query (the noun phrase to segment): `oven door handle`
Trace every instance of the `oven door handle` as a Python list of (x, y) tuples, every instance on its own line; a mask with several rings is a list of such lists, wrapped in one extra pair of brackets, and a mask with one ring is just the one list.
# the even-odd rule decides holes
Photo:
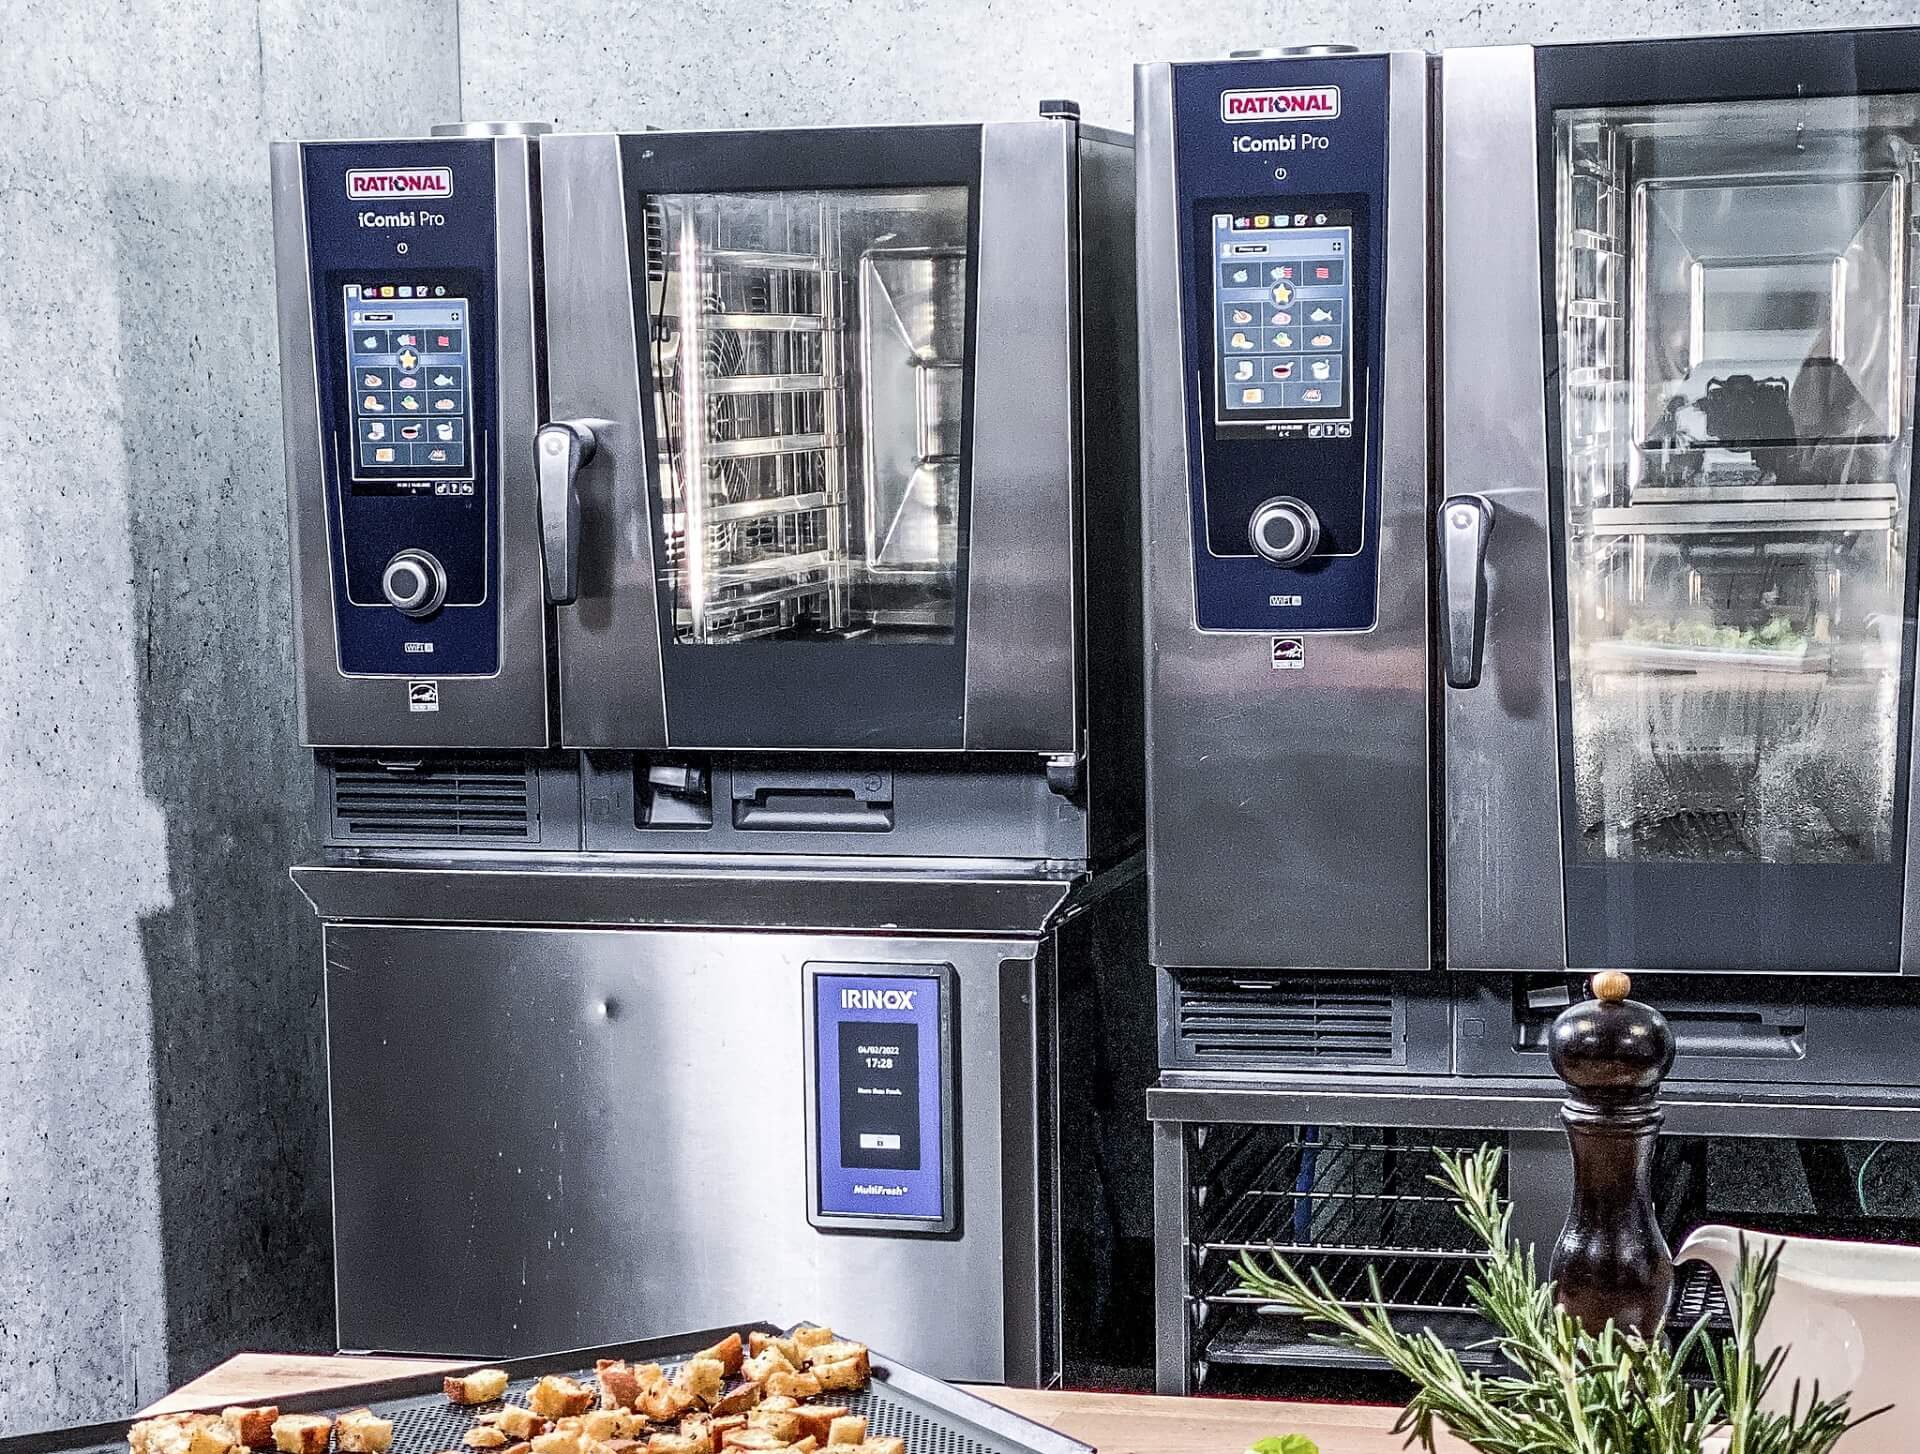
[(580, 508), (577, 481), (580, 469), (594, 458), (598, 443), (592, 423), (580, 419), (545, 423), (536, 434), (536, 459), (541, 537), (547, 602), (554, 604), (571, 604), (577, 597), (579, 516)]
[(1449, 496), (1441, 504), (1435, 524), (1441, 600), (1441, 628), (1445, 677), (1448, 687), (1459, 689), (1475, 688), (1481, 680), (1487, 616), (1486, 552), (1496, 518), (1492, 503), (1478, 493)]

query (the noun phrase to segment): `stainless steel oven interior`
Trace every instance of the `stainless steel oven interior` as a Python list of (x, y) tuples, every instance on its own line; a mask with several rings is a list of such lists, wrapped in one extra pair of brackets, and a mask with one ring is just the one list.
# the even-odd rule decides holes
[(686, 644), (719, 644), (763, 638), (951, 640), (954, 631), (962, 497), (963, 386), (967, 361), (968, 189), (955, 186), (921, 189), (659, 194), (647, 202), (647, 276), (666, 575), (673, 604), (672, 637)]

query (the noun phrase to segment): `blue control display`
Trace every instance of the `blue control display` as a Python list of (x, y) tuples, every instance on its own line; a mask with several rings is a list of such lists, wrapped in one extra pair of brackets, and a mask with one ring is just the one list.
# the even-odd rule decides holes
[[(493, 368), (496, 264), (494, 150), (486, 139), (312, 144), (302, 148), (322, 460), (327, 484), (338, 670), (347, 675), (435, 678), (493, 675), (500, 666), (498, 404)], [(385, 580), (388, 566), (403, 551), (425, 557), (444, 574), (444, 599), (423, 614), (410, 614), (389, 601)]]
[(861, 972), (850, 966), (811, 966), (810, 1005), (814, 1118), (815, 1193), (810, 1215), (817, 1226), (903, 1225), (909, 1230), (944, 1231), (955, 1223), (949, 1117), (951, 971), (945, 967)]
[[(1384, 269), (1375, 240), (1384, 236), (1389, 61), (1384, 55), (1188, 64), (1173, 70), (1175, 168), (1188, 394), (1188, 449), (1196, 623), (1202, 630), (1236, 632), (1360, 631), (1375, 624), (1378, 580), (1379, 422)], [(1318, 528), (1312, 553), (1283, 566), (1256, 551), (1250, 528), (1263, 504), (1278, 498), (1304, 505)]]

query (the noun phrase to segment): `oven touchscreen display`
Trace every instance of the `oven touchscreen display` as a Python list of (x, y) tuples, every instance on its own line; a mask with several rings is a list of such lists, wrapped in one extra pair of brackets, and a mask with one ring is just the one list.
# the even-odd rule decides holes
[(1220, 426), (1315, 437), (1350, 437), (1353, 417), (1352, 312), (1355, 230), (1350, 208), (1309, 208), (1288, 212), (1214, 210), (1211, 215), (1215, 422)]
[[(435, 493), (472, 493), (472, 464), (469, 300), (441, 288), (349, 283), (344, 291), (353, 440), (352, 473), (357, 487), (394, 481), (435, 481)], [(463, 490), (438, 484), (466, 480)]]

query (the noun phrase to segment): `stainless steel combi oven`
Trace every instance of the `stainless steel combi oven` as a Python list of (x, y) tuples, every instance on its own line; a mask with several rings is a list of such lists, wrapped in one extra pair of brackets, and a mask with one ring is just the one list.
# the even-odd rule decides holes
[(577, 135), (478, 126), (424, 139), (278, 146), (274, 181), (303, 741), (315, 748), (324, 853), (294, 872), (324, 921), (342, 1345), (493, 1354), (590, 1343), (745, 1314), (774, 1290), (793, 1315), (835, 1319), (941, 1375), (1036, 1383), (1056, 1373), (1076, 1270), (1117, 1235), (1061, 1205), (1102, 1185), (1095, 1129), (1062, 1122), (1060, 1087), (1109, 1064), (1098, 1003), (1142, 964), (1131, 145), (1051, 102), (1038, 120), (977, 126)]
[(1150, 937), (1160, 985), (1161, 1080), (1150, 1096), (1159, 1152), (1161, 1380), (1180, 1387), (1227, 1365), (1315, 1358), (1219, 1283), (1239, 1244), (1311, 1246), (1342, 1265), (1411, 1250), (1426, 1255), (1405, 1285), (1410, 1317), (1458, 1310), (1457, 1240), (1421, 1218), (1431, 1137), (1458, 1131), (1508, 1136), (1518, 1199), (1564, 1209), (1545, 1030), (1590, 970), (1623, 967), (1676, 1024), (1681, 1054), (1668, 1090), (1688, 1134), (1849, 1139), (1920, 1140), (1912, 1044), (1920, 1024), (1920, 841), (1914, 832), (1914, 552), (1910, 550), (1920, 221), (1920, 32), (1900, 30), (1370, 55), (1321, 51), (1140, 68), (1137, 93), (1144, 492), (1147, 527)]

